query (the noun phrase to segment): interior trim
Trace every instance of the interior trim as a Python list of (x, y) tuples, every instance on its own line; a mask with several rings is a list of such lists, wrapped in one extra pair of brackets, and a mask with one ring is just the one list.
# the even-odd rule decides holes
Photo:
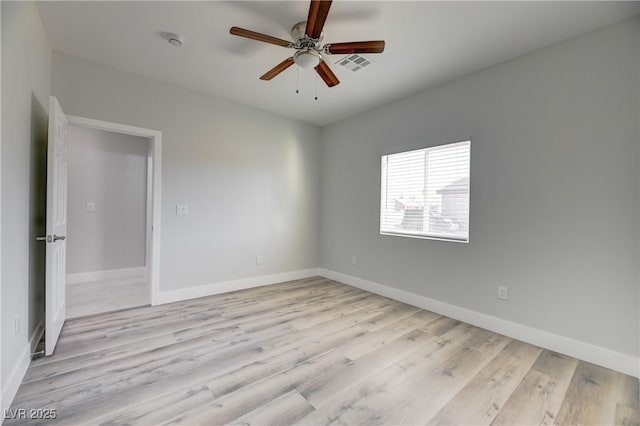
[(2, 409), (2, 416), (0, 419), (0, 425), (4, 419), (4, 413), (10, 408), (13, 401), (26, 373), (31, 361), (31, 353), (36, 347), (44, 332), (44, 317), (38, 325), (30, 337), (29, 341), (25, 345), (21, 354), (18, 360), (9, 374), (1, 392)]

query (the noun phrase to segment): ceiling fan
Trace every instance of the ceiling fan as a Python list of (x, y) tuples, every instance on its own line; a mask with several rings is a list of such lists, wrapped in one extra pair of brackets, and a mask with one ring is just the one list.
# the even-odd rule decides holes
[(331, 4), (331, 0), (311, 0), (307, 21), (303, 21), (294, 25), (291, 31), (293, 42), (234, 26), (230, 30), (230, 34), (297, 50), (294, 54), (277, 65), (260, 77), (261, 80), (271, 80), (295, 63), (304, 68), (314, 68), (329, 88), (341, 83), (324, 60), (322, 54), (382, 53), (386, 43), (382, 40), (333, 43), (322, 45), (323, 35), (323, 29)]

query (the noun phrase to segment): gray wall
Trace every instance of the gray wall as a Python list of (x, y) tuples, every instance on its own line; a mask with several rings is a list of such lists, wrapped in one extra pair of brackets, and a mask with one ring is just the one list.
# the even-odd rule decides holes
[[(46, 149), (51, 62), (51, 51), (34, 3), (1, 2), (2, 28), (1, 32), (2, 52), (1, 87), (2, 95), (1, 170), (2, 218), (1, 312), (2, 318), (2, 380), (3, 389), (43, 315), (44, 309), (44, 244), (35, 241), (35, 237), (45, 233), (46, 191)], [(20, 325), (19, 335), (14, 336), (14, 319), (17, 315)]]
[[(634, 19), (530, 54), (324, 129), (322, 138), (321, 225), (321, 265), (327, 268), (635, 356), (639, 347), (638, 293), (639, 225), (639, 23)], [(470, 244), (465, 244), (379, 235), (380, 156), (388, 152), (465, 140), (472, 138), (471, 159)], [(509, 302), (497, 300), (497, 286), (509, 287)], [(351, 265), (352, 255), (358, 255), (358, 265)]]
[[(246, 107), (58, 53), (53, 53), (52, 93), (57, 96), (65, 112), (86, 117), (159, 130), (163, 132), (162, 190), (161, 291), (314, 267), (318, 266), (319, 154), (319, 128), (252, 108)], [(189, 204), (189, 216), (176, 216), (176, 204)], [(263, 255), (263, 265), (256, 266), (256, 255)]]
[[(146, 215), (147, 155), (150, 141), (146, 138), (77, 126), (69, 126), (68, 168), (68, 189), (67, 272), (69, 274), (138, 267), (145, 267), (146, 258)], [(87, 202), (94, 202), (95, 212), (87, 211)]]

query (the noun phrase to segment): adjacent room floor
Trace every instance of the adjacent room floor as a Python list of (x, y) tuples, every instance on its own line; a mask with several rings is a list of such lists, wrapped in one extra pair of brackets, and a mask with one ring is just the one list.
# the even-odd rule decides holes
[(146, 307), (70, 320), (65, 325), (54, 356), (33, 361), (11, 408), (56, 408), (58, 424), (292, 424), (477, 424), (637, 424), (640, 419), (637, 379), (348, 286), (322, 278), (313, 278), (154, 307)]
[(150, 294), (147, 277), (131, 277), (129, 278), (109, 279), (94, 281), (78, 282), (66, 285), (66, 315), (68, 319), (142, 306), (149, 304)]

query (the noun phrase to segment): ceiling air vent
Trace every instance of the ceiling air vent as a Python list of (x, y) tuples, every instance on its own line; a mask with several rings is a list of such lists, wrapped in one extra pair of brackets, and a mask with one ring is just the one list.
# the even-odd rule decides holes
[(358, 54), (354, 54), (344, 58), (336, 63), (354, 72), (355, 72), (371, 64), (370, 60)]

